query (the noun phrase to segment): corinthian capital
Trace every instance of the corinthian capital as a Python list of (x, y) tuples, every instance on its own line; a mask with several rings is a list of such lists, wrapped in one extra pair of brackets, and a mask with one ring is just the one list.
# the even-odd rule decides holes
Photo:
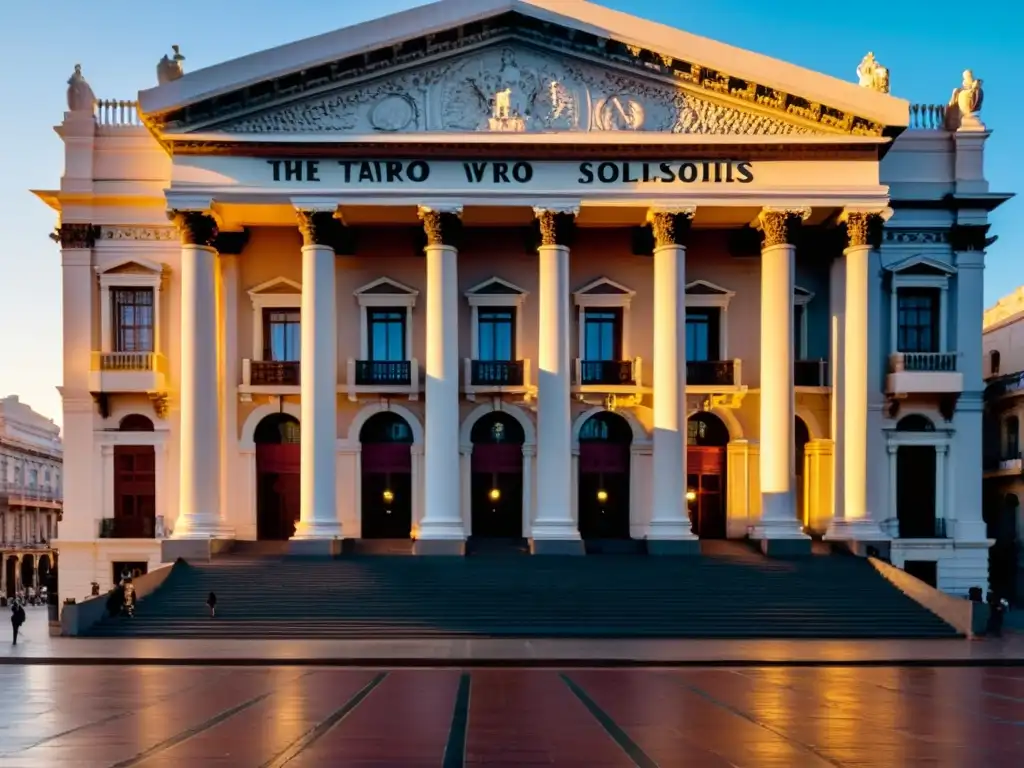
[(335, 242), (339, 227), (339, 222), (334, 211), (308, 210), (296, 210), (298, 226), (303, 239), (303, 246), (314, 246), (319, 245), (332, 246)]
[(800, 226), (810, 215), (810, 208), (766, 208), (759, 214), (756, 226), (763, 233), (763, 248), (781, 245), (793, 245)]
[(96, 241), (100, 233), (100, 226), (84, 223), (63, 223), (50, 234), (50, 238), (60, 244), (62, 248), (74, 248), (85, 249), (94, 247)]
[(861, 247), (868, 246), (872, 248), (880, 247), (884, 223), (891, 215), (890, 209), (871, 211), (847, 210), (842, 213), (839, 219), (840, 223), (845, 226), (848, 240), (847, 247)]
[(206, 212), (194, 211), (181, 211), (172, 209), (168, 215), (179, 231), (183, 245), (192, 245), (208, 247), (212, 247), (218, 235), (218, 226), (213, 216)]
[(419, 216), (424, 226), (428, 246), (455, 246), (461, 229), (462, 206), (443, 207), (419, 206)]
[(668, 209), (651, 209), (648, 213), (648, 221), (651, 225), (655, 241), (655, 248), (659, 248), (675, 246), (686, 246), (696, 208), (690, 208)]
[(579, 212), (577, 207), (554, 207), (546, 208), (536, 207), (534, 211), (539, 225), (540, 239), (540, 246), (566, 246), (570, 244), (575, 225), (575, 220)]

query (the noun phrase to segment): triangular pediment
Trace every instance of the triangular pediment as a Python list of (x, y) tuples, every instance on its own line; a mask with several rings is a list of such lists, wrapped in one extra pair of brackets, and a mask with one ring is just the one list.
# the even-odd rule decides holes
[(262, 295), (285, 294), (301, 294), (302, 290), (301, 284), (284, 277), (277, 277), (257, 285), (247, 291), (250, 296)]
[(687, 284), (685, 289), (686, 295), (700, 295), (723, 296), (732, 297), (735, 293), (721, 286), (705, 280), (697, 280)]
[(101, 275), (117, 275), (138, 274), (149, 275), (162, 273), (162, 265), (149, 260), (137, 257), (128, 257), (110, 262), (96, 268), (97, 273)]
[(425, 132), (649, 132), (728, 135), (833, 134), (881, 135), (888, 127), (906, 127), (910, 105), (888, 95), (580, 0), (444, 0), (428, 5), (204, 69), (140, 93), (140, 109), (147, 123), (166, 138), (189, 133), (258, 134), (348, 134), (353, 136)]
[(956, 267), (923, 255), (917, 255), (904, 260), (890, 266), (889, 271), (903, 275), (908, 275), (948, 277), (956, 273)]
[(492, 277), (472, 287), (465, 292), (466, 297), (475, 296), (519, 296), (527, 294), (526, 290), (510, 282), (498, 277)]
[(635, 291), (621, 284), (606, 277), (602, 277), (587, 284), (575, 292), (575, 297), (588, 296), (597, 296), (601, 295), (610, 296), (618, 296), (631, 297), (635, 295)]
[(418, 296), (419, 292), (415, 289), (386, 277), (382, 277), (357, 289), (353, 292), (355, 296), (371, 296), (375, 295), (394, 296)]

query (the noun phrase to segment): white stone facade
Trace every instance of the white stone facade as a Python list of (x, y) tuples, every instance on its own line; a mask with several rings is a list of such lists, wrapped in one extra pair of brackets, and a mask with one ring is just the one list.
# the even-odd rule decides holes
[[(77, 597), (93, 580), (108, 586), (113, 563), (155, 564), (180, 542), (291, 537), (295, 551), (333, 551), (343, 539), (412, 537), (419, 552), (455, 552), (481, 531), (530, 540), (535, 551), (582, 551), (581, 537), (645, 540), (650, 551), (690, 552), (698, 536), (752, 537), (770, 551), (800, 550), (812, 535), (890, 550), (892, 559), (956, 594), (986, 582), (988, 541), (981, 513), (982, 362), (979, 350), (987, 214), (1006, 197), (989, 192), (982, 168), (986, 130), (965, 96), (953, 108), (912, 106), (888, 93), (888, 72), (847, 83), (575, 0), (482, 0), (469, 19), (461, 2), (446, 1), (251, 57), (243, 75), (235, 62), (165, 79), (134, 102), (72, 103), (59, 130), (67, 149), (61, 189), (37, 193), (59, 213), (64, 272), (66, 484), (72, 501), (61, 535), (62, 592)], [(303, 97), (284, 96), (277, 79), (303, 72)], [(124, 505), (145, 511), (128, 524)], [(473, 433), (483, 417), (498, 429)], [(924, 483), (923, 504), (908, 490)]]

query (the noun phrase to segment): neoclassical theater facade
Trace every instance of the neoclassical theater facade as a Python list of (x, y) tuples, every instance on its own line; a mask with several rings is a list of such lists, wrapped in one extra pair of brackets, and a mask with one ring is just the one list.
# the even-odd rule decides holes
[(893, 562), (955, 594), (987, 582), (987, 541), (981, 511), (982, 277), (990, 211), (1008, 196), (989, 192), (983, 171), (982, 83), (967, 71), (946, 105), (912, 105), (889, 93), (889, 73), (869, 53), (849, 83), (578, 0), (445, 0), (190, 73), (178, 48), (158, 64), (158, 84), (128, 101), (97, 100), (80, 67), (68, 82), (68, 110), (58, 129), (67, 151), (60, 188), (36, 193), (60, 214), (64, 320), (65, 515), (59, 543), (63, 594), (85, 594), (91, 581), (107, 586), (124, 564), (145, 569), (176, 555), (203, 556), (228, 541), (278, 540), (307, 555), (379, 547), (459, 555), (479, 540), (521, 541), (537, 555), (638, 547), (654, 555), (695, 554), (701, 539), (752, 538), (769, 554), (809, 552), (813, 537), (889, 552)]

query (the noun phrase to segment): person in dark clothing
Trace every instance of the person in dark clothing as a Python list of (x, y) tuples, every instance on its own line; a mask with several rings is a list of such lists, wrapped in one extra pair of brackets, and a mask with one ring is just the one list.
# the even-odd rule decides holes
[(217, 597), (214, 592), (210, 592), (206, 603), (210, 611), (210, 616), (215, 618), (216, 612)]
[(107, 612), (111, 618), (117, 617), (121, 613), (124, 602), (124, 591), (122, 586), (116, 586), (109, 594), (106, 604)]
[(1002, 630), (1005, 612), (1007, 608), (1007, 602), (993, 592), (988, 593), (989, 616), (985, 632), (986, 636), (998, 638), (1001, 637)]
[(16, 600), (12, 606), (12, 612), (11, 619), (13, 634), (13, 644), (16, 645), (17, 643), (19, 631), (26, 619), (26, 615), (24, 610)]

